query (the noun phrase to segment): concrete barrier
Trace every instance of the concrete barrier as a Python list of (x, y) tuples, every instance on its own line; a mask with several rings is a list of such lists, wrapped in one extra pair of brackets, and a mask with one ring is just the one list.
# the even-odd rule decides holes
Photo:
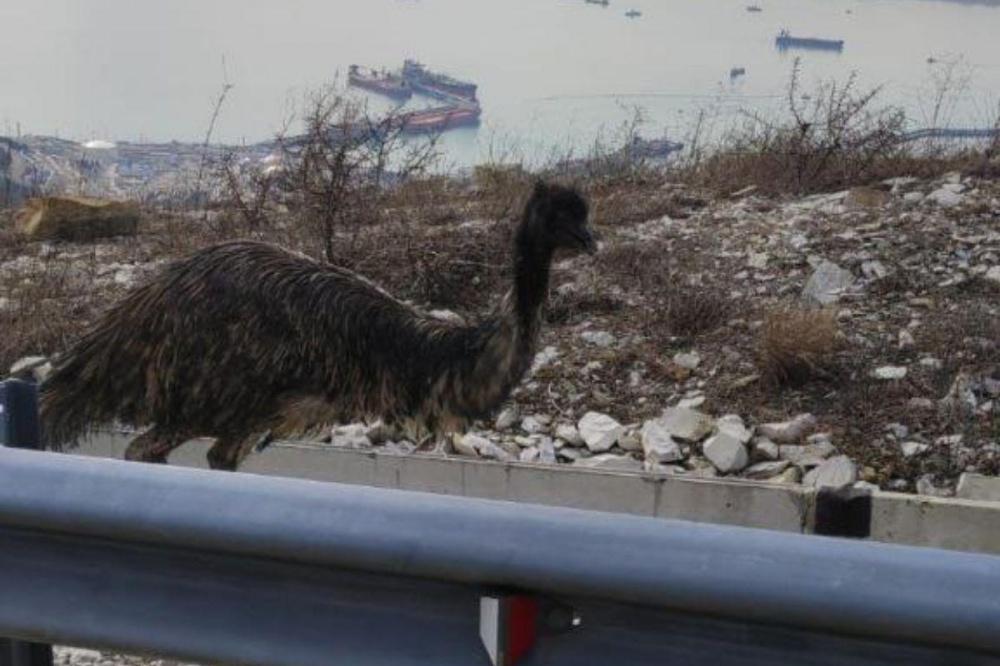
[[(860, 536), (883, 542), (1000, 554), (1000, 503), (880, 492), (855, 493), (847, 502), (803, 486), (729, 479), (699, 479), (680, 476), (597, 470), (523, 463), (504, 463), (454, 456), (402, 455), (365, 450), (338, 449), (310, 442), (278, 442), (247, 459), (240, 471), (265, 475), (291, 477), (460, 496), (538, 504), (792, 532)], [(82, 445), (81, 454), (121, 458), (129, 437), (119, 433), (98, 435)], [(203, 468), (209, 441), (197, 439), (174, 451), (170, 464)], [(851, 523), (843, 531), (839, 522)]]

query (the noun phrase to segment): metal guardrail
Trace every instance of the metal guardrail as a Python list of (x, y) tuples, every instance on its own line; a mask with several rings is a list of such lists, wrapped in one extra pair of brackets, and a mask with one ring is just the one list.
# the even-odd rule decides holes
[[(33, 384), (18, 380), (0, 381), (0, 446), (17, 446), (22, 448), (37, 449), (41, 446), (40, 426), (38, 418), (37, 391)], [(18, 641), (0, 637), (0, 666), (53, 666), (53, 651), (51, 645)], [(6, 603), (4, 597), (0, 596), (0, 603)], [(0, 595), (4, 592), (0, 588)]]
[[(19, 639), (160, 654), (194, 661), (282, 666), (346, 664), (488, 664), (479, 634), (481, 597), (513, 592), (542, 600), (537, 642), (522, 664), (849, 664), (1000, 664), (1000, 557), (521, 504), (243, 474), (232, 474), (0, 448), (0, 634)], [(579, 627), (564, 621), (578, 615)]]

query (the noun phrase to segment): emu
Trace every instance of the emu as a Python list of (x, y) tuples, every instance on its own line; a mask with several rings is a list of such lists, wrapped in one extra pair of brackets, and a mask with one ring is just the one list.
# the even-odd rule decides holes
[(236, 241), (210, 246), (172, 264), (121, 299), (63, 356), (41, 388), (42, 425), (49, 448), (70, 447), (94, 427), (116, 421), (146, 430), (129, 443), (125, 459), (163, 463), (172, 450), (196, 436), (216, 439), (207, 456), (212, 469), (234, 470), (265, 436), (277, 438), (301, 435), (325, 425), (376, 418), (412, 433), (440, 436), (465, 430), (473, 420), (487, 417), (506, 400), (533, 360), (555, 251), (594, 252), (596, 245), (588, 223), (588, 205), (575, 189), (538, 182), (526, 205), (513, 242), (513, 285), (490, 316), (475, 326), (437, 320), (398, 300), (358, 274), (263, 242)]

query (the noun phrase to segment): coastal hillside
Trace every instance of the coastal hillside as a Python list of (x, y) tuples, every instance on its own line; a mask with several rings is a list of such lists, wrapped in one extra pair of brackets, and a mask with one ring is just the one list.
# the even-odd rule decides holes
[[(497, 417), (454, 439), (442, 453), (495, 459), (696, 476), (731, 476), (785, 483), (827, 484), (864, 483), (892, 490), (948, 495), (963, 471), (1000, 472), (1000, 184), (989, 161), (965, 159), (947, 163), (957, 169), (918, 177), (906, 173), (823, 193), (769, 193), (753, 184), (726, 191), (691, 173), (646, 168), (591, 180), (570, 174), (589, 198), (601, 248), (598, 254), (557, 261), (542, 341), (529, 377)], [(7, 211), (0, 233), (0, 323), (5, 331), (0, 365), (42, 377), (48, 359), (67, 347), (101, 311), (170, 260), (226, 238), (257, 236), (324, 258), (324, 247), (282, 207), (266, 225), (247, 226), (243, 210), (222, 204), (208, 211), (144, 207), (136, 234), (84, 242), (32, 241), (15, 232), (13, 211)], [(474, 320), (488, 312), (508, 287), (510, 232), (519, 203), (530, 189), (531, 177), (516, 169), (492, 169), (470, 177), (427, 177), (398, 188), (357, 228), (339, 230), (332, 238), (333, 260), (372, 278), (400, 297), (441, 316)], [(333, 424), (323, 438), (332, 446), (369, 447), (409, 453), (418, 446), (376, 424)]]

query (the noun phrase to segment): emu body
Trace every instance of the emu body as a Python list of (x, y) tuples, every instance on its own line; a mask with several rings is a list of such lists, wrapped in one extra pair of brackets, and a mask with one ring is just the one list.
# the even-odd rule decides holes
[(209, 247), (169, 266), (154, 279), (126, 295), (62, 358), (42, 389), (42, 420), (50, 447), (69, 446), (92, 427), (115, 421), (149, 429), (130, 444), (126, 458), (163, 463), (171, 450), (194, 436), (216, 437), (208, 459), (214, 468), (234, 469), (264, 432), (277, 437), (300, 435), (334, 423), (379, 418), (413, 432), (440, 434), (464, 430), (472, 420), (486, 417), (507, 398), (533, 360), (553, 253), (559, 248), (593, 250), (585, 201), (571, 189), (539, 185), (528, 203), (514, 242), (514, 286), (489, 318), (471, 327), (434, 319), (402, 303), (357, 274), (262, 242), (238, 241)]

